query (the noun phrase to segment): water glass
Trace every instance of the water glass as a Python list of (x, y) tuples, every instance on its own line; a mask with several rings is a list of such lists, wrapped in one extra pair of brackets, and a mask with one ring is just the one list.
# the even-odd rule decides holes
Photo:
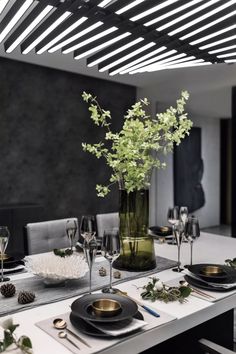
[(77, 230), (77, 224), (75, 220), (67, 220), (66, 225), (66, 233), (68, 237), (70, 244), (70, 248), (72, 252), (73, 249), (73, 245), (75, 237)]
[(193, 217), (189, 217), (187, 222), (185, 226), (185, 236), (186, 236), (188, 241), (190, 244), (190, 265), (194, 264), (193, 263), (193, 243), (200, 235), (200, 230), (199, 223), (198, 219), (192, 216)]
[(8, 243), (10, 235), (10, 233), (7, 226), (0, 226), (0, 248), (1, 266), (1, 277), (0, 282), (2, 282), (10, 280), (9, 278), (4, 277), (3, 266), (3, 261), (5, 253)]
[(180, 258), (180, 250), (182, 242), (184, 231), (184, 223), (181, 221), (180, 221), (174, 225), (173, 228), (174, 235), (178, 250), (178, 261), (177, 268), (173, 268), (172, 270), (176, 272), (180, 272), (184, 269), (179, 266), (181, 265)]

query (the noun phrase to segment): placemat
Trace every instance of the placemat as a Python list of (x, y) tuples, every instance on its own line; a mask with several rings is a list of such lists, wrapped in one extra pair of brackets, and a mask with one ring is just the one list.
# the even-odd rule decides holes
[[(13, 281), (12, 282), (16, 287), (18, 293), (23, 290), (31, 291), (35, 293), (36, 297), (35, 301), (32, 303), (24, 305), (18, 304), (17, 296), (9, 298), (0, 297), (0, 316), (7, 314), (9, 314), (31, 308), (51, 303), (70, 298), (75, 296), (84, 294), (88, 292), (89, 280), (88, 272), (84, 277), (77, 280), (71, 280), (66, 282), (65, 286), (61, 287), (46, 287), (43, 282), (43, 280), (36, 276)], [(156, 257), (157, 263), (157, 267), (151, 271), (141, 272), (133, 272), (121, 271), (121, 279), (117, 280), (113, 279), (113, 284), (117, 284), (137, 278), (139, 278), (165, 270), (174, 267), (177, 263), (174, 261), (159, 256)], [(92, 276), (92, 292), (103, 288), (109, 284), (109, 262), (99, 256), (93, 267)], [(103, 277), (99, 276), (98, 271), (103, 265), (107, 270), (107, 276)]]

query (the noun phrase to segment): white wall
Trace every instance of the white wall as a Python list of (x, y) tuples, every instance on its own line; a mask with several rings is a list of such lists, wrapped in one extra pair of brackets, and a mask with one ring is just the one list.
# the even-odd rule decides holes
[[(174, 104), (182, 89), (187, 89), (191, 95), (187, 106), (189, 117), (193, 120), (194, 125), (202, 128), (202, 155), (204, 162), (204, 173), (202, 183), (205, 192), (206, 200), (206, 204), (201, 209), (194, 213), (200, 218), (200, 223), (202, 227), (210, 226), (219, 224), (220, 220), (220, 126), (220, 118), (231, 118), (231, 92), (232, 86), (236, 86), (236, 65), (227, 65), (223, 64), (209, 67), (193, 68), (178, 70), (170, 70), (165, 72), (161, 72), (160, 77), (156, 79), (156, 83), (138, 89), (138, 97), (147, 97), (151, 102), (151, 110), (154, 115), (156, 108), (156, 103), (158, 103), (158, 111), (162, 111), (167, 107)], [(168, 166), (166, 170), (157, 172), (153, 177), (151, 196), (151, 208), (150, 223), (153, 224), (163, 225), (167, 224), (166, 217), (167, 210), (169, 206), (173, 205), (173, 158), (170, 154), (167, 159)]]

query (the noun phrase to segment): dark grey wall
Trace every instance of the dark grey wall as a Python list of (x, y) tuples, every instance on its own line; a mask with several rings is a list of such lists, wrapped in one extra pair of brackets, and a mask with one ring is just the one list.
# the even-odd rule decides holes
[(116, 190), (106, 199), (96, 198), (95, 183), (102, 183), (106, 181), (109, 172), (105, 165), (104, 161), (97, 159), (82, 151), (81, 142), (98, 142), (101, 137), (101, 130), (95, 127), (90, 120), (86, 104), (81, 100), (81, 95), (84, 90), (96, 95), (104, 108), (111, 110), (113, 115), (112, 126), (115, 131), (121, 127), (124, 113), (135, 102), (136, 89), (133, 87), (84, 76), (4, 59), (0, 59), (0, 204), (25, 203), (35, 203), (44, 205), (44, 219), (50, 219), (81, 215), (82, 214), (112, 211), (117, 209), (118, 203)]

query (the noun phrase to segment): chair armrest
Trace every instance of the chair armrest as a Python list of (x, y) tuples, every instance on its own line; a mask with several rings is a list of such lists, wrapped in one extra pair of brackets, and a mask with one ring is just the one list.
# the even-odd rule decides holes
[(219, 345), (206, 339), (203, 339), (203, 338), (199, 340), (200, 346), (205, 352), (205, 353), (214, 354), (234, 354), (236, 353)]

